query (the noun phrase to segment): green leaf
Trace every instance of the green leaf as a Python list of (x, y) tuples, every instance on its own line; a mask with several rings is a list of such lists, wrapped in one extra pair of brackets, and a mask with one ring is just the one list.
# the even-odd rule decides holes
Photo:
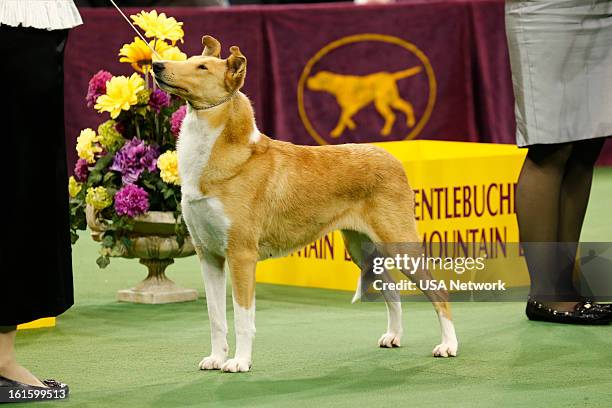
[(105, 184), (109, 182), (114, 178), (115, 174), (111, 171), (110, 171), (105, 174), (104, 173), (103, 182)]
[(132, 244), (132, 242), (130, 238), (126, 236), (123, 236), (121, 239), (121, 240), (123, 244), (126, 248), (130, 248)]
[(96, 262), (99, 267), (99, 268), (103, 269), (107, 267), (110, 263), (110, 258), (107, 256), (101, 256), (97, 258)]
[(113, 235), (111, 234), (105, 234), (102, 240), (102, 246), (107, 248), (111, 248), (113, 247), (115, 243), (115, 239)]
[(92, 172), (89, 177), (87, 181), (93, 185), (96, 185), (100, 183), (102, 180), (102, 174), (99, 172)]
[(162, 190), (162, 192), (164, 199), (168, 199), (174, 195), (174, 191), (170, 189), (166, 188)]

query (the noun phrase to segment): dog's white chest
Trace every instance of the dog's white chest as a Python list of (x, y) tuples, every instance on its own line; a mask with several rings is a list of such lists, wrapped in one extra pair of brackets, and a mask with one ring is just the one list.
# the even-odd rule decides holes
[(224, 210), (222, 202), (218, 197), (203, 195), (200, 189), (201, 178), (204, 170), (208, 163), (214, 145), (223, 128), (210, 128), (205, 121), (199, 120), (193, 109), (189, 108), (182, 125), (177, 145), (178, 163), (181, 184), (182, 200), (181, 204), (183, 215), (191, 236), (196, 244), (203, 246), (214, 252), (221, 254), (225, 251), (227, 244), (227, 235), (230, 222)]
[(226, 215), (221, 201), (215, 197), (204, 197), (199, 199), (187, 200), (183, 198), (182, 203), (182, 212), (190, 233), (195, 244), (202, 246), (215, 253), (220, 255), (224, 254), (227, 247), (227, 240), (230, 221)]
[(188, 107), (188, 111), (185, 117), (181, 127), (179, 138), (177, 142), (178, 167), (181, 180), (182, 198), (195, 199), (203, 197), (200, 187), (201, 178), (204, 170), (208, 163), (215, 143), (223, 130), (223, 127), (215, 128), (210, 127), (206, 121), (198, 119), (194, 110)]

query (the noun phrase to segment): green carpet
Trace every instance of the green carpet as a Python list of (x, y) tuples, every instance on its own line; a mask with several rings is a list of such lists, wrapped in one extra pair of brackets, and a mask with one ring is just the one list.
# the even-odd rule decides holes
[[(144, 277), (145, 269), (135, 261), (113, 259), (107, 270), (99, 270), (95, 264), (97, 245), (84, 234), (73, 250), (74, 260), (76, 305), (60, 317), (57, 328), (23, 331), (18, 334), (18, 355), (21, 362), (39, 376), (58, 378), (71, 386), (70, 401), (40, 403), (46, 406), (71, 407), (161, 407), (216, 406), (239, 407), (262, 406), (295, 407), (507, 407), (609, 407), (612, 400), (612, 327), (577, 327), (528, 322), (523, 313), (524, 305), (519, 303), (456, 303), (454, 312), (460, 344), (460, 356), (452, 359), (434, 359), (429, 355), (439, 336), (435, 316), (429, 303), (404, 303), (405, 334), (400, 349), (378, 349), (375, 343), (386, 327), (384, 304), (350, 304), (351, 293), (265, 285), (257, 286), (257, 335), (255, 343), (253, 372), (243, 374), (198, 371), (197, 365), (209, 349), (208, 325), (203, 298), (191, 303), (153, 306), (116, 303), (116, 289), (128, 287)], [(608, 214), (612, 188), (612, 169), (601, 169), (597, 172), (583, 240), (612, 241), (612, 226)], [(180, 284), (203, 292), (196, 258), (177, 261), (168, 274)], [(233, 332), (230, 328), (230, 348), (233, 344)]]

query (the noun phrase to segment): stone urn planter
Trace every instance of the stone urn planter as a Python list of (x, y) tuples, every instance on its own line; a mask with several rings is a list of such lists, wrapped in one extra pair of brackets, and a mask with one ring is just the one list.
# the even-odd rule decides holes
[[(195, 254), (195, 249), (189, 236), (185, 238), (183, 245), (179, 245), (174, 234), (175, 220), (173, 213), (169, 212), (150, 211), (143, 215), (135, 217), (135, 223), (133, 231), (129, 234), (130, 244), (118, 241), (110, 256), (128, 258), (139, 258), (139, 262), (148, 268), (148, 276), (141, 282), (132, 288), (118, 291), (118, 301), (151, 304), (158, 304), (191, 301), (196, 300), (198, 295), (196, 290), (181, 288), (166, 276), (165, 271), (167, 267), (173, 263), (175, 258), (187, 257)], [(108, 227), (108, 221), (100, 217), (93, 207), (87, 205), (86, 214), (87, 223), (94, 241), (100, 241), (102, 234)]]

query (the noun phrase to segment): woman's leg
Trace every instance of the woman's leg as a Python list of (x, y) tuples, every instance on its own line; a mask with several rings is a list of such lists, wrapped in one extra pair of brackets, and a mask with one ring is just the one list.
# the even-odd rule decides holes
[(561, 276), (558, 278), (574, 286), (574, 271), (576, 267), (576, 258), (583, 224), (588, 204), (591, 188), (594, 166), (605, 142), (603, 138), (574, 142), (571, 156), (568, 160), (562, 184), (560, 198), (559, 221), (558, 240), (564, 248), (562, 259), (563, 263)]
[(583, 223), (586, 212), (590, 194), (594, 166), (603, 146), (605, 138), (600, 138), (574, 142), (571, 154), (567, 162), (566, 168), (562, 183), (560, 198), (558, 241), (575, 243), (579, 242)]
[(525, 255), (531, 280), (531, 296), (539, 301), (559, 310), (572, 310), (576, 302), (559, 302), (558, 294), (562, 293), (567, 296), (567, 290), (573, 291), (573, 287), (565, 285), (559, 274), (560, 269), (557, 243), (559, 232), (560, 204), (562, 187), (567, 165), (573, 150), (572, 144), (534, 145), (530, 147), (519, 177), (516, 200), (517, 218), (519, 227), (520, 239), (525, 251)]
[(27, 384), (43, 387), (47, 387), (26, 369), (17, 363), (15, 355), (14, 347), (16, 332), (16, 326), (0, 326), (0, 376)]

